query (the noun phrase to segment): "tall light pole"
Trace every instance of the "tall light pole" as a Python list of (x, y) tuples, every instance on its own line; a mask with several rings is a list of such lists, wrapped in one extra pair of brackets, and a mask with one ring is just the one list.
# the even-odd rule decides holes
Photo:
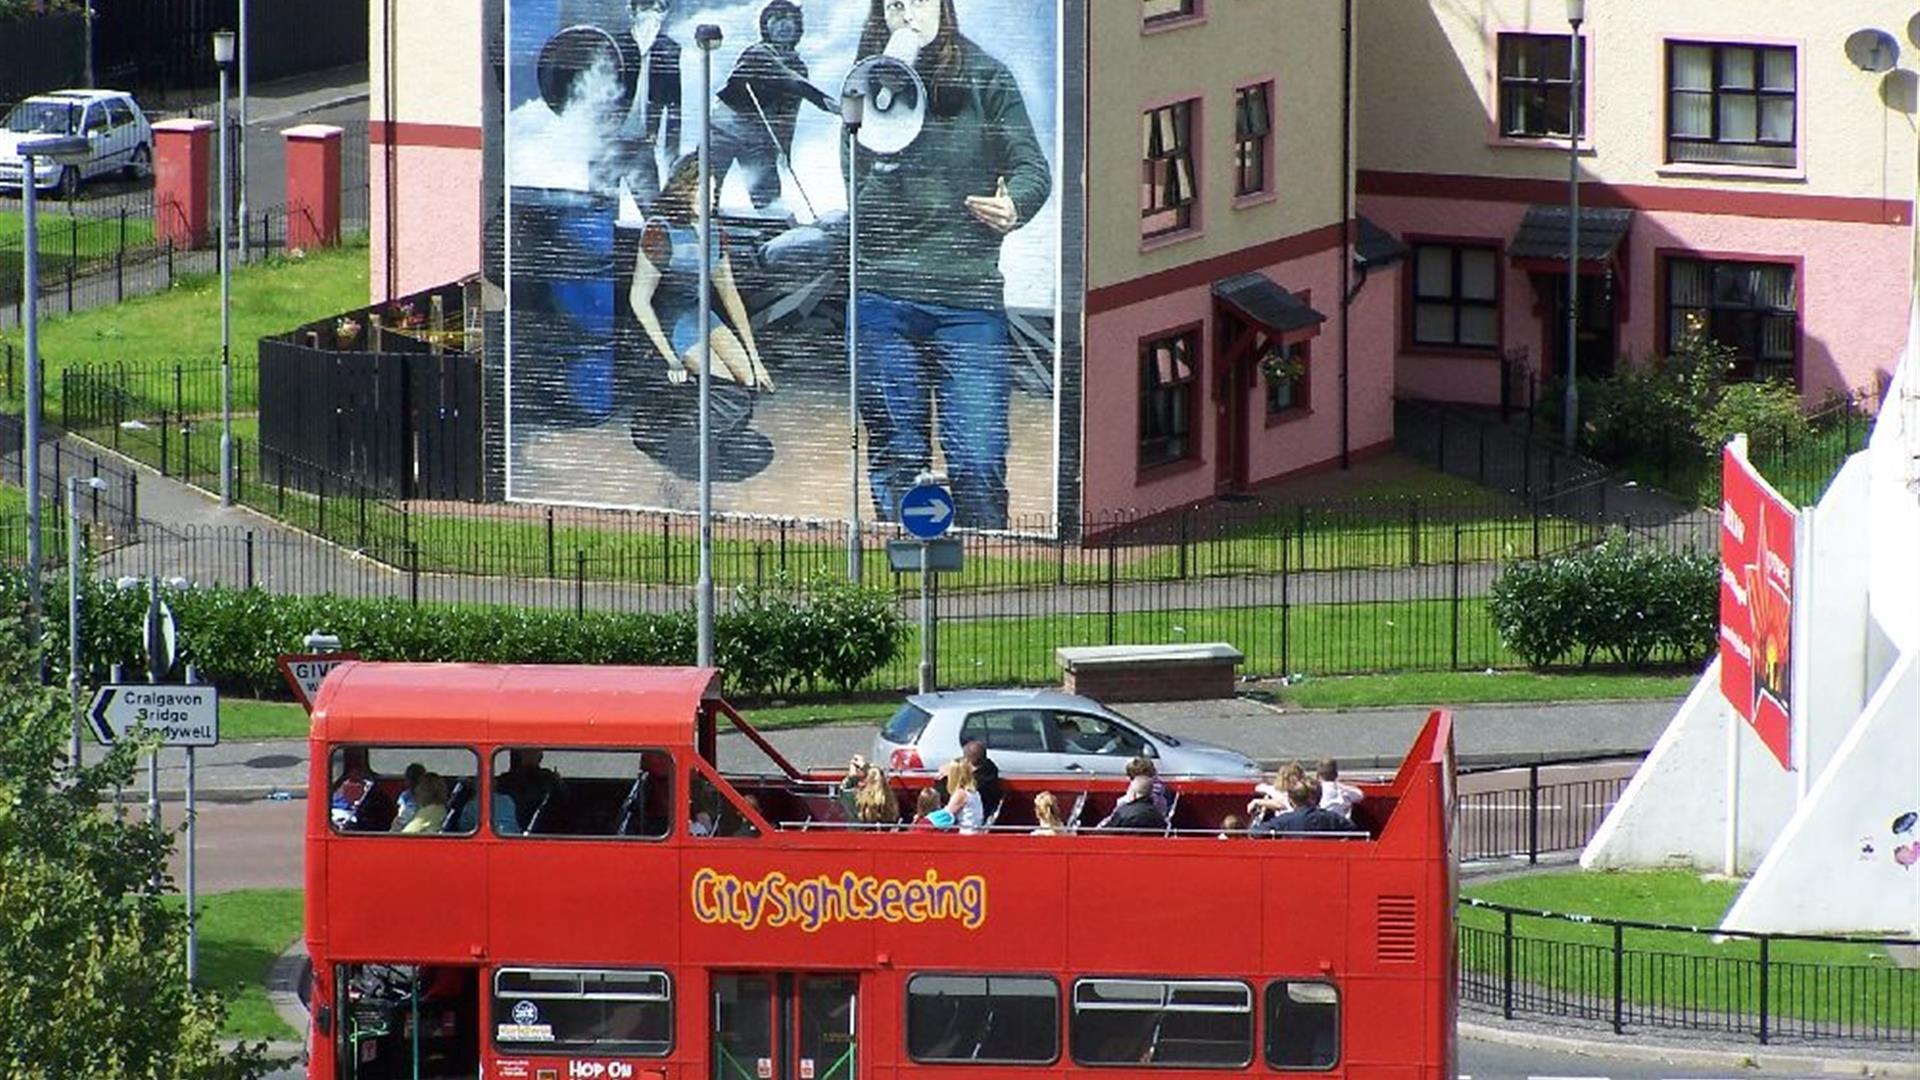
[(219, 219), (218, 223), (221, 345), (221, 400), (222, 428), (219, 458), (221, 503), (229, 507), (233, 504), (232, 478), (233, 474), (231, 336), (231, 312), (230, 287), (231, 271), (229, 166), (228, 151), (228, 77), (235, 60), (236, 36), (232, 31), (220, 30), (213, 34), (213, 52), (218, 71), (218, 123)]
[(849, 580), (857, 585), (863, 580), (863, 555), (860, 489), (861, 468), (858, 375), (858, 245), (857, 176), (858, 134), (864, 120), (865, 96), (858, 88), (850, 88), (842, 95), (841, 112), (847, 141), (848, 265), (848, 290), (846, 322), (848, 373), (848, 426), (850, 461), (849, 481), (850, 489), (847, 546)]
[(1569, 221), (1570, 235), (1566, 313), (1566, 330), (1564, 414), (1564, 443), (1569, 454), (1577, 449), (1578, 417), (1577, 360), (1579, 307), (1580, 202), (1579, 191), (1579, 157), (1581, 129), (1583, 125), (1583, 98), (1581, 81), (1582, 55), (1580, 29), (1586, 14), (1586, 0), (1567, 0), (1566, 9), (1570, 26), (1569, 157)]
[(710, 668), (714, 661), (714, 585), (712, 573), (711, 403), (711, 279), (713, 256), (712, 232), (711, 151), (712, 54), (724, 38), (719, 25), (703, 23), (696, 28), (695, 39), (700, 50), (703, 94), (702, 124), (699, 149), (698, 206), (699, 238), (702, 250), (699, 268), (699, 323), (701, 362), (698, 378), (699, 441), (698, 464), (699, 567), (697, 582), (697, 665)]
[[(87, 140), (77, 135), (42, 137), (21, 142), (18, 148), (23, 164), (24, 296), (25, 400), (23, 410), (22, 478), (27, 506), (28, 639), (37, 643), (44, 612), (42, 518), (39, 451), (43, 382), (38, 344), (38, 303), (39, 281), (37, 197), (37, 159), (45, 157), (57, 163), (84, 162), (91, 148)], [(44, 683), (46, 666), (43, 658), (37, 665)]]
[(97, 476), (83, 478), (69, 475), (67, 498), (69, 659), (68, 682), (72, 728), (71, 733), (70, 764), (77, 771), (82, 765), (84, 724), (81, 697), (82, 648), (80, 590), (80, 566), (83, 556), (79, 502), (82, 484), (95, 491), (107, 487), (106, 481)]
[[(246, 133), (249, 111), (249, 0), (238, 0), (237, 79), (238, 104), (237, 169), (237, 218), (241, 225), (241, 237), (240, 258), (243, 263), (250, 262), (250, 245), (248, 241), (248, 157), (246, 143)], [(226, 137), (223, 119), (222, 139)]]

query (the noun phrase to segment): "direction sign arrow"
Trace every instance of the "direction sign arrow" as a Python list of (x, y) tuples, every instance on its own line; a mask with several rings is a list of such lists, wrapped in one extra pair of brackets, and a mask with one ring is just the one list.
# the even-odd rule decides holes
[(358, 659), (358, 654), (350, 652), (330, 652), (307, 654), (285, 654), (278, 657), (278, 665), (292, 692), (307, 711), (311, 712), (319, 688), (328, 674), (341, 664)]
[(955, 508), (951, 494), (944, 488), (936, 484), (919, 484), (905, 494), (900, 503), (901, 522), (910, 534), (921, 540), (932, 540), (944, 534), (950, 526), (955, 515)]
[(142, 685), (108, 685), (98, 689), (87, 715), (101, 744), (110, 746), (119, 739), (145, 731), (159, 732), (162, 746), (179, 747), (218, 745), (218, 694), (214, 686)]

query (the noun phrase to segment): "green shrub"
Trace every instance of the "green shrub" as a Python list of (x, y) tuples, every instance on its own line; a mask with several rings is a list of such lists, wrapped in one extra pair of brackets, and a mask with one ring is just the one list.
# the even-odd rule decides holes
[(1710, 451), (1724, 445), (1738, 433), (1749, 436), (1750, 452), (1782, 451), (1806, 439), (1812, 433), (1811, 425), (1803, 413), (1799, 394), (1791, 384), (1777, 381), (1730, 384), (1722, 389), (1716, 401), (1694, 423), (1693, 430), (1700, 443)]
[[(559, 664), (687, 665), (695, 660), (697, 626), (692, 612), (625, 614), (488, 606), (412, 605), (403, 600), (281, 595), (255, 590), (214, 587), (161, 590), (179, 625), (181, 662), (195, 664), (202, 679), (238, 696), (281, 697), (286, 692), (275, 662), (279, 654), (303, 651), (303, 638), (316, 629), (335, 634), (350, 649), (367, 659), (395, 661)], [(716, 618), (716, 660), (728, 671), (729, 689), (744, 694), (788, 693), (826, 683), (845, 689), (860, 683), (894, 659), (903, 633), (899, 613), (886, 593), (835, 582), (806, 592), (786, 587), (742, 592), (732, 610)], [(143, 669), (141, 630), (146, 594), (90, 579), (83, 584), (82, 619), (88, 683), (104, 682), (114, 662), (124, 663), (130, 679)], [(66, 612), (53, 587), (41, 636), (59, 679), (65, 678)], [(0, 616), (25, 612), (24, 578), (16, 571), (0, 572)]]
[(1598, 659), (1625, 666), (1642, 666), (1656, 658), (1685, 663), (1700, 662), (1713, 646), (1717, 625), (1719, 565), (1711, 554), (1672, 551), (1633, 542), (1622, 531), (1614, 530), (1597, 546), (1573, 553), (1508, 566), (1494, 583), (1487, 599), (1496, 628), (1506, 645), (1533, 667), (1545, 667), (1572, 657), (1585, 667)]

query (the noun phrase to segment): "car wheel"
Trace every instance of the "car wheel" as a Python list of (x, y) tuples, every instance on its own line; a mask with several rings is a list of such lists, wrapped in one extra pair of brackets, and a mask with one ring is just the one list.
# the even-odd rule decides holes
[(81, 174), (78, 166), (64, 166), (60, 174), (57, 189), (59, 197), (68, 201), (76, 200), (79, 196), (82, 182)]
[(127, 178), (138, 180), (151, 175), (152, 169), (151, 151), (147, 145), (141, 144), (135, 148), (124, 171)]

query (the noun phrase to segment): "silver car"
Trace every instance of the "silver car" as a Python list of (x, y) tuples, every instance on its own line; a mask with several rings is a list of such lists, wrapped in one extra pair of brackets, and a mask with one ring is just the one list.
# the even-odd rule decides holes
[(141, 179), (152, 171), (152, 132), (147, 117), (130, 94), (115, 90), (75, 89), (56, 91), (31, 97), (15, 106), (0, 122), (0, 189), (20, 189), (24, 180), (24, 164), (19, 149), (21, 142), (47, 135), (79, 135), (88, 141), (87, 157), (64, 165), (49, 164), (36, 170), (37, 189), (57, 189), (63, 198), (76, 198), (84, 180), (116, 172)]
[(1141, 755), (1153, 759), (1162, 776), (1255, 777), (1261, 772), (1257, 762), (1236, 751), (1157, 732), (1110, 710), (1090, 699), (1057, 691), (993, 690), (933, 693), (909, 697), (875, 738), (871, 760), (895, 772), (933, 772), (960, 753), (965, 741), (982, 740), (1003, 775), (1123, 775), (1130, 759)]

